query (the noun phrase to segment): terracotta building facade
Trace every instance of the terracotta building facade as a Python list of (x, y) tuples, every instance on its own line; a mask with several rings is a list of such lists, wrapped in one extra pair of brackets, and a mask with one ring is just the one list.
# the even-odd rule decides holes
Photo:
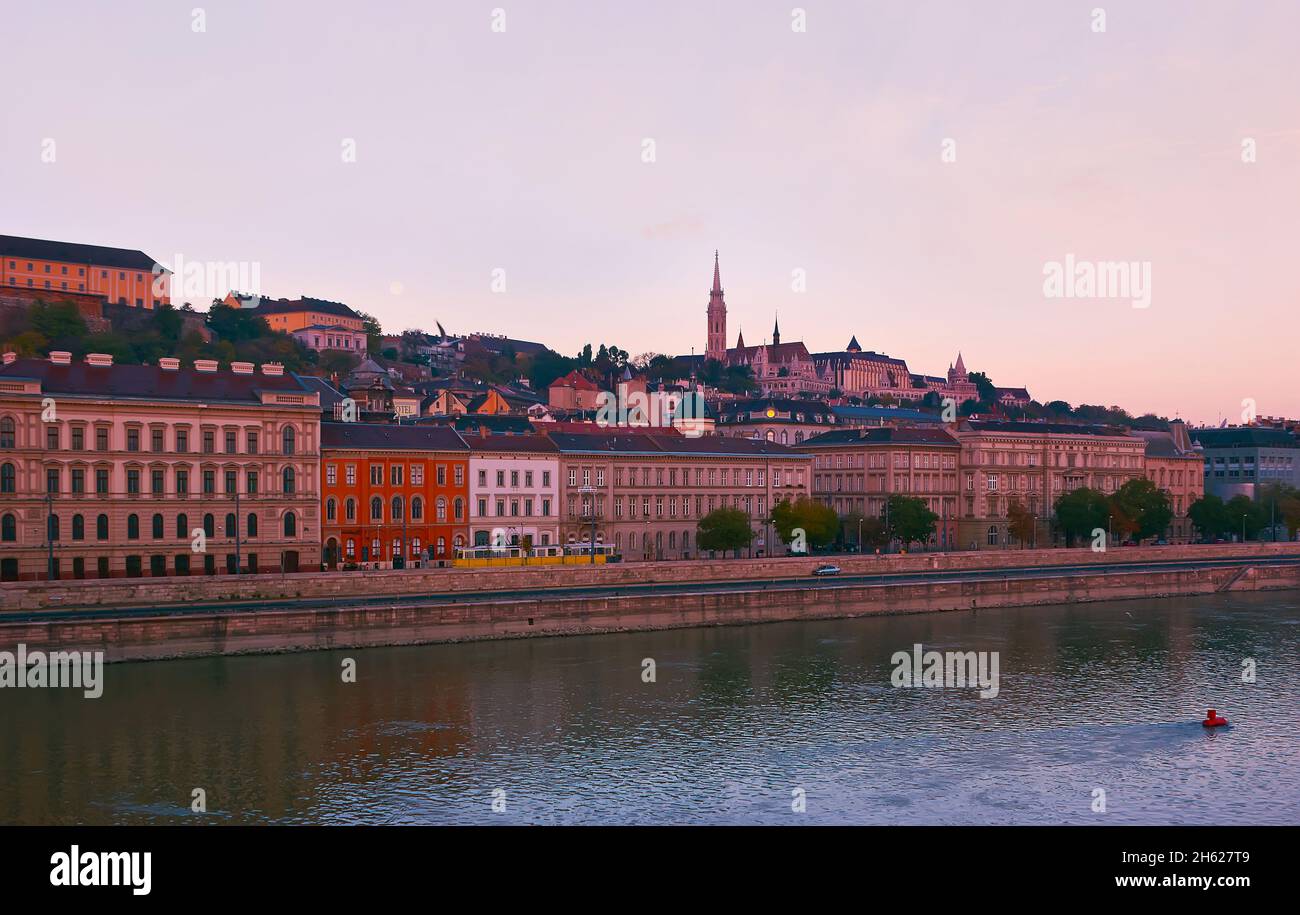
[(326, 567), (391, 568), (450, 564), (456, 549), (468, 543), (469, 479), (469, 449), (454, 428), (442, 426), (417, 426), (386, 423), (328, 422), (322, 425), (322, 552)]
[(170, 303), (170, 273), (142, 251), (101, 246), (0, 235), (0, 287), (25, 288), (41, 291), (78, 293), (99, 296), (110, 302), (149, 309)]

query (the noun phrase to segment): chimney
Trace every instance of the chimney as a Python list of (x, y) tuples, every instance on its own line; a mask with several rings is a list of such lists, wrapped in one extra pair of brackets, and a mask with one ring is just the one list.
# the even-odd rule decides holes
[(3, 353), (3, 365), (9, 365), (16, 361), (17, 357), (17, 353), (11, 350)]
[(284, 368), (282, 364), (278, 363), (263, 363), (261, 366), (262, 374), (269, 376), (278, 376), (283, 375)]
[(97, 353), (86, 354), (85, 361), (87, 365), (99, 367), (108, 367), (113, 365), (113, 357), (111, 354)]
[(254, 373), (254, 364), (250, 362), (231, 362), (231, 369), (233, 373), (243, 375), (249, 375)]
[(218, 361), (211, 359), (200, 359), (194, 361), (194, 369), (199, 372), (214, 373), (218, 370)]
[(69, 365), (71, 360), (71, 353), (68, 351), (51, 351), (49, 357), (51, 363), (59, 365)]
[(163, 357), (158, 360), (158, 367), (165, 371), (177, 371), (180, 366), (180, 362), (179, 358), (173, 357)]

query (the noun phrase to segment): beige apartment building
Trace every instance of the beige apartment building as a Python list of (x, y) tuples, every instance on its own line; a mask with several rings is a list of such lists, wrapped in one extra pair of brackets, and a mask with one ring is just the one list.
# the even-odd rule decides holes
[(771, 442), (719, 436), (692, 438), (675, 433), (619, 432), (613, 433), (549, 433), (560, 454), (560, 534), (565, 543), (612, 544), (624, 561), (692, 559), (701, 556), (696, 544), (698, 522), (711, 511), (724, 506), (738, 508), (749, 516), (756, 537), (746, 555), (786, 555), (786, 548), (767, 521), (776, 502), (790, 500), (810, 495), (810, 456)]
[(1037, 520), (1034, 543), (1041, 547), (1064, 541), (1050, 529), (1055, 500), (1068, 491), (1087, 486), (1110, 495), (1126, 482), (1144, 474), (1146, 440), (1122, 428), (1030, 422), (968, 420), (961, 423), (954, 434), (961, 444), (961, 488), (957, 546), (963, 549), (1005, 548), (1016, 545), (1008, 530), (1008, 510), (1015, 501), (1026, 507)]
[(49, 359), (20, 359), (6, 352), (0, 371), (0, 569), (3, 579), (96, 578), (314, 570), (320, 564), (319, 394), (275, 364), (235, 363), (226, 371), (213, 359), (182, 368), (178, 359), (161, 359), (158, 365), (114, 365), (111, 355), (92, 354), (75, 362), (67, 352), (53, 352)]
[(838, 429), (806, 440), (797, 449), (812, 456), (812, 496), (835, 510), (842, 517), (856, 512), (868, 517), (883, 517), (889, 496), (898, 494), (922, 499), (939, 518), (929, 545), (947, 549), (957, 548), (960, 443), (944, 428), (887, 428)]

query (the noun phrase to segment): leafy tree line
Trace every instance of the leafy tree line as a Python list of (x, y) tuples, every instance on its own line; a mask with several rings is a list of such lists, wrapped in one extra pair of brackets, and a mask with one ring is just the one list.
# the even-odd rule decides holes
[[(888, 510), (877, 519), (854, 512), (841, 518), (829, 505), (806, 497), (778, 502), (766, 520), (786, 545), (796, 544), (801, 537), (807, 552), (824, 549), (834, 544), (876, 548), (896, 540), (907, 548), (914, 543), (926, 543), (935, 533), (939, 516), (930, 510), (923, 499), (896, 494), (888, 498)], [(697, 543), (701, 550), (738, 553), (751, 545), (755, 536), (749, 516), (738, 508), (724, 507), (713, 510), (698, 522)]]
[(6, 310), (0, 328), (4, 346), (24, 356), (45, 357), (52, 351), (65, 350), (78, 359), (91, 352), (111, 354), (116, 362), (126, 364), (156, 364), (160, 357), (176, 356), (186, 363), (198, 359), (216, 359), (227, 364), (234, 361), (281, 362), (288, 371), (311, 372), (327, 361), (347, 354), (319, 354), (288, 335), (273, 331), (262, 317), (249, 310), (214, 302), (204, 320), (213, 337), (210, 343), (195, 329), (186, 330), (186, 315), (198, 314), (188, 305), (178, 308), (169, 304), (131, 314), (129, 323), (106, 331), (91, 332), (74, 303), (39, 301), (24, 311)]

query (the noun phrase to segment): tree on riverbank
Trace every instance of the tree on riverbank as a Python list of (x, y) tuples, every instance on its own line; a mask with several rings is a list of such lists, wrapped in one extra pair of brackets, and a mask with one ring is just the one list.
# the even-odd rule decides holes
[(905, 547), (914, 542), (925, 543), (935, 532), (939, 515), (929, 509), (925, 501), (919, 498), (895, 494), (888, 498), (887, 531), (891, 538), (896, 539)]
[(1108, 500), (1114, 532), (1138, 541), (1164, 533), (1174, 517), (1168, 494), (1147, 478), (1134, 478), (1124, 483)]
[(1080, 487), (1064, 494), (1058, 498), (1054, 506), (1056, 525), (1065, 535), (1067, 546), (1072, 546), (1076, 538), (1091, 538), (1095, 529), (1107, 529), (1110, 515), (1110, 509), (1105, 495), (1098, 490), (1087, 487)]
[(777, 503), (771, 514), (771, 521), (782, 541), (788, 544), (795, 540), (794, 530), (803, 529), (808, 549), (821, 548), (833, 543), (839, 532), (839, 518), (829, 506), (806, 497), (792, 501), (785, 498)]
[(748, 515), (739, 509), (726, 507), (721, 507), (705, 515), (699, 522), (697, 528), (697, 545), (700, 550), (723, 552), (734, 550), (738, 554), (739, 550), (749, 546), (754, 537)]
[(1015, 538), (1024, 548), (1034, 539), (1036, 520), (1026, 507), (1017, 499), (1013, 497), (1008, 507), (1008, 529), (1011, 536)]

